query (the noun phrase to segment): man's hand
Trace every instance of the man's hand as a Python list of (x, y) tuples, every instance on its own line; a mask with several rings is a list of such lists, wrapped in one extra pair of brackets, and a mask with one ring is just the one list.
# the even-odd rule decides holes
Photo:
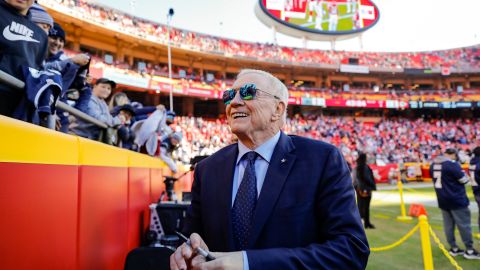
[(192, 266), (193, 266), (193, 270), (221, 270), (219, 269), (228, 270), (243, 270), (243, 255), (241, 251), (236, 252), (227, 252), (229, 253), (212, 252), (212, 255), (217, 258), (212, 261), (206, 262), (204, 256), (198, 256), (194, 258), (191, 262)]
[(181, 270), (192, 269), (191, 263), (194, 259), (196, 263), (205, 262), (205, 258), (202, 256), (197, 254), (194, 250), (198, 247), (200, 247), (207, 251), (208, 251), (208, 247), (203, 240), (197, 233), (193, 233), (190, 237), (191, 247), (185, 243), (178, 247), (174, 253), (170, 257), (170, 270)]
[(166, 110), (164, 105), (160, 104), (156, 106), (156, 109), (160, 111), (165, 111)]

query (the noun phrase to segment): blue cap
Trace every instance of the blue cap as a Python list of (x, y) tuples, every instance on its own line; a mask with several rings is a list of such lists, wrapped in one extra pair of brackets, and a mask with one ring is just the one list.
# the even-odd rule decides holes
[(60, 37), (65, 43), (65, 39), (66, 37), (65, 32), (61, 26), (57, 23), (54, 23), (53, 27), (50, 29), (49, 36), (52, 37)]

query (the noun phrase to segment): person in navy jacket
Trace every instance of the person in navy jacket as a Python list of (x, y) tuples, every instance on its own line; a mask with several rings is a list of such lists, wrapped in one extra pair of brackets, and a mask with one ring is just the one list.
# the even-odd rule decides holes
[[(444, 230), (446, 238), (450, 246), (449, 254), (453, 256), (463, 255), (467, 259), (480, 259), (480, 254), (473, 248), (473, 244), (471, 226), (471, 214), (468, 207), (469, 203), (465, 188), (465, 184), (469, 182), (469, 179), (457, 161), (457, 149), (447, 148), (444, 154), (435, 158), (430, 167), (430, 172), (434, 185), (439, 207), (442, 211)], [(460, 249), (456, 243), (455, 234), (455, 225), (458, 227), (462, 239), (467, 251)]]
[[(478, 207), (480, 210), (480, 147), (478, 146), (473, 149), (473, 157), (470, 161), (470, 165), (469, 169), (470, 173), (470, 179), (472, 187), (472, 190)], [(479, 231), (480, 229), (480, 214), (478, 214), (478, 219)]]
[[(33, 0), (22, 1), (16, 0), (0, 0), (0, 70), (21, 80), (25, 81), (23, 74), (24, 68), (33, 68), (38, 70), (42, 69), (42, 64), (46, 56), (47, 48), (47, 33), (31, 20), (31, 13), (28, 11), (33, 4)], [(19, 90), (2, 83), (0, 86), (0, 115), (12, 116), (22, 100), (25, 99), (26, 90)]]
[[(238, 138), (238, 143), (227, 146), (197, 164), (194, 176), (191, 206), (188, 211), (183, 232), (190, 235), (191, 247), (185, 244), (181, 245), (170, 258), (170, 266), (172, 270), (189, 268), (210, 269), (364, 269), (368, 263), (369, 247), (357, 208), (349, 169), (339, 150), (330, 144), (297, 136), (288, 136), (281, 131), (286, 119), (286, 109), (288, 102), (288, 90), (282, 82), (269, 73), (258, 70), (242, 70), (231, 88), (223, 93), (229, 127)], [(198, 246), (211, 251), (216, 259), (208, 262), (195, 251)]]

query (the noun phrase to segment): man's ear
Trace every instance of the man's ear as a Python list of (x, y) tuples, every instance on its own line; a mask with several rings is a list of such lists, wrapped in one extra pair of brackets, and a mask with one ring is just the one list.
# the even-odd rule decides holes
[(286, 105), (285, 104), (283, 101), (279, 101), (276, 106), (275, 111), (272, 117), (272, 120), (275, 121), (279, 120), (285, 112)]

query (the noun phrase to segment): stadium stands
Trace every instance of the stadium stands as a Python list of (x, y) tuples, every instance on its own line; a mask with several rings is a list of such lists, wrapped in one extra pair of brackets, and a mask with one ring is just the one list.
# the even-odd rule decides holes
[[(185, 49), (240, 58), (245, 58), (259, 61), (314, 66), (347, 64), (349, 58), (357, 58), (360, 65), (364, 65), (373, 68), (398, 69), (409, 68), (434, 69), (438, 70), (443, 67), (447, 67), (459, 72), (468, 72), (480, 69), (480, 46), (428, 52), (410, 52), (394, 53), (372, 52), (358, 52), (315, 50), (276, 46), (271, 44), (253, 43), (216, 37), (210, 35), (173, 28), (171, 32), (171, 41), (173, 46)], [(40, 3), (52, 8), (84, 20), (98, 24), (113, 30), (163, 44), (167, 44), (167, 26), (130, 15), (110, 8), (106, 8), (88, 1), (82, 0), (75, 1), (71, 0), (41, 0)]]
[[(396, 90), (382, 89), (376, 92), (370, 89), (362, 88), (352, 88), (347, 92), (331, 88), (299, 87), (289, 86), (290, 95), (295, 98), (300, 98), (304, 97), (309, 98), (316, 98), (334, 99), (332, 98), (363, 100), (397, 100), (406, 102), (411, 101), (477, 101), (480, 97), (480, 89), (473, 88), (471, 89), (464, 89), (462, 93), (458, 93), (438, 89), (426, 90), (414, 90), (416, 91), (396, 89)], [(97, 57), (93, 57), (91, 66), (99, 70), (107, 68), (114, 70), (120, 74), (125, 74), (132, 77), (150, 80), (154, 77), (168, 79), (168, 73), (158, 66), (157, 69), (149, 68), (144, 72), (138, 72), (127, 64), (123, 63), (119, 64), (115, 63), (109, 64)], [(180, 85), (207, 90), (213, 90), (219, 93), (227, 88), (233, 82), (230, 80), (216, 79), (209, 82), (198, 76), (187, 76), (183, 78), (174, 72), (173, 81), (174, 85)], [(66, 50), (67, 55), (74, 55), (76, 52)]]
[[(357, 151), (363, 151), (371, 154), (385, 163), (414, 162), (429, 162), (446, 148), (453, 147), (467, 151), (477, 145), (480, 140), (480, 123), (476, 120), (433, 120), (429, 121), (421, 119), (411, 120), (404, 118), (395, 118), (383, 119), (377, 122), (358, 122), (351, 118), (339, 117), (319, 117), (303, 118), (298, 115), (288, 120), (284, 131), (289, 134), (299, 135), (332, 143), (341, 149), (348, 161), (352, 162), (356, 159)], [(224, 120), (207, 120), (202, 118), (184, 117), (178, 117), (177, 124), (183, 131), (185, 136), (180, 148), (175, 153), (177, 159), (187, 163), (193, 157), (197, 155), (208, 155), (233, 142), (233, 138)]]

